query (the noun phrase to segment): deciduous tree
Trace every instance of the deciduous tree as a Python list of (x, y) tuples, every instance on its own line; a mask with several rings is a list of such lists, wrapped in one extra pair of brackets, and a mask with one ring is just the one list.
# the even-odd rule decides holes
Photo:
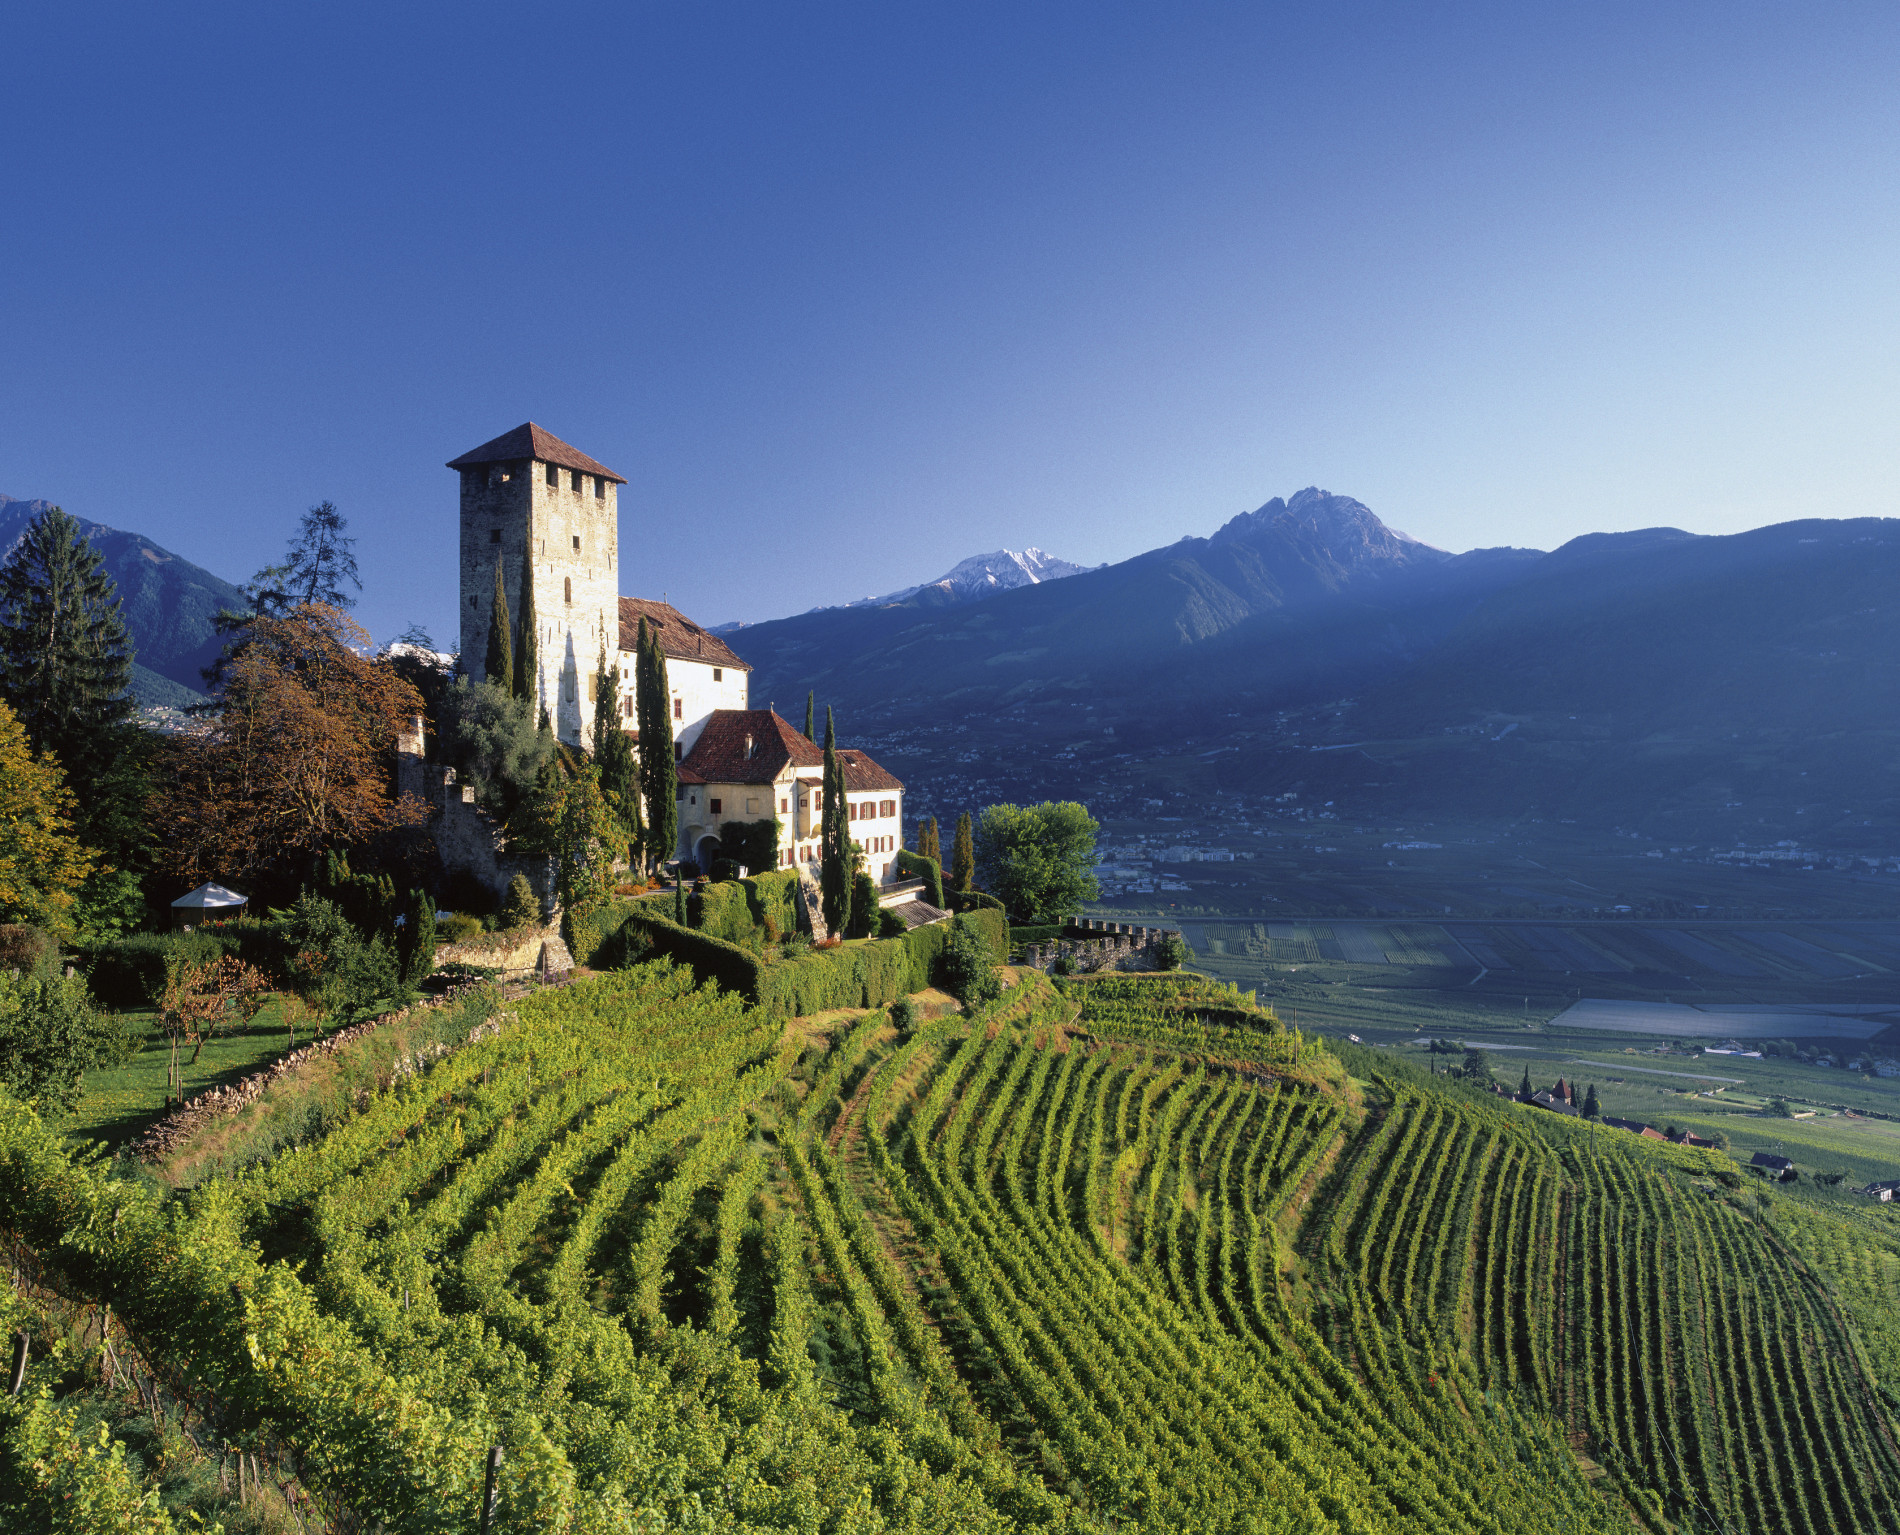
[(316, 603), (297, 608), (284, 618), (257, 618), (225, 669), (214, 714), (204, 728), (169, 742), (169, 771), (154, 805), (173, 873), (187, 885), (214, 878), (274, 884), (286, 894), (308, 875), (326, 848), (358, 844), (427, 817), (421, 801), (397, 800), (390, 791), (391, 755), (396, 737), (421, 704), (416, 691), (386, 661), (367, 655), (368, 634), (337, 609)]
[(25, 731), (12, 710), (0, 702), (0, 922), (60, 930), (69, 926), (76, 893), (92, 867), (73, 827), (74, 801), (55, 758), (35, 756), (30, 750)]
[[(1036, 806), (992, 805), (982, 811), (974, 832), (975, 869), (984, 889), (1002, 900), (1013, 921), (1028, 923), (1054, 922), (1073, 914), (1083, 903), (1100, 898), (1094, 874), (1096, 823), (1080, 803), (1045, 802)], [(960, 824), (958, 858), (962, 857), (963, 828)]]

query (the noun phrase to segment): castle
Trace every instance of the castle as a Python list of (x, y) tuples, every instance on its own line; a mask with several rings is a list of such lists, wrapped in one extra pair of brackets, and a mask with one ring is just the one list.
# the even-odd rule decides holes
[[(498, 580), (516, 625), (532, 607), (537, 663), (531, 691), (561, 741), (591, 750), (597, 681), (603, 656), (618, 688), (617, 714), (637, 750), (634, 651), (642, 618), (665, 652), (678, 781), (679, 858), (708, 869), (729, 824), (778, 819), (778, 867), (803, 869), (818, 863), (822, 757), (821, 749), (773, 711), (749, 708), (749, 666), (724, 641), (664, 602), (619, 595), (617, 493), (625, 478), (530, 421), (448, 462), (460, 477), (460, 647), (464, 671), (479, 676)], [(888, 885), (902, 837), (903, 784), (860, 751), (840, 750), (850, 821), (874, 880)], [(439, 770), (427, 796), (438, 805), (438, 844), (445, 858), (492, 882), (502, 880), (511, 863), (493, 847), (492, 831), (474, 826), (472, 792), (452, 793), (453, 770)]]

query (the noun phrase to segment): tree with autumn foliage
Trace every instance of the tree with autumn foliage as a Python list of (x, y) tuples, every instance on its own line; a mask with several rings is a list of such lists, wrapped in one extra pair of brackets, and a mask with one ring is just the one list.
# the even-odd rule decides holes
[(393, 749), (398, 734), (422, 705), (417, 691), (386, 658), (369, 654), (369, 635), (338, 609), (319, 603), (302, 605), (279, 617), (256, 616), (223, 666), (213, 714), (203, 728), (169, 741), (153, 813), (176, 880), (188, 885), (208, 879), (243, 882), (287, 896), (306, 880), (326, 849), (364, 845), (390, 831), (426, 820), (427, 806), (415, 799), (398, 800), (393, 791)]
[(58, 931), (68, 927), (76, 893), (92, 866), (74, 831), (74, 798), (65, 786), (63, 771), (51, 754), (34, 755), (21, 722), (5, 703), (0, 701), (0, 923), (19, 924)]

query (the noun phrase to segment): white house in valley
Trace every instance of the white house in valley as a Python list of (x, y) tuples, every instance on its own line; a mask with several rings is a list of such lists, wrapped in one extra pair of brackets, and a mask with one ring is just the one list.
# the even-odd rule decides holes
[[(600, 661), (604, 654), (618, 690), (617, 715), (636, 745), (635, 654), (642, 619), (665, 653), (674, 754), (679, 763), (679, 856), (708, 866), (725, 824), (777, 817), (781, 824), (778, 855), (781, 868), (817, 864), (823, 753), (774, 712), (749, 708), (749, 665), (721, 639), (663, 601), (618, 595), (617, 489), (626, 479), (530, 421), (448, 462), (460, 477), (460, 640), (464, 668), (479, 675), (499, 582), (515, 626), (532, 603), (536, 646), (535, 694), (562, 742), (591, 749)], [(862, 752), (839, 750), (854, 837), (865, 849), (867, 867), (880, 884), (889, 882), (892, 859), (902, 844), (902, 784)], [(472, 800), (448, 793), (446, 780), (437, 797), (472, 807)]]

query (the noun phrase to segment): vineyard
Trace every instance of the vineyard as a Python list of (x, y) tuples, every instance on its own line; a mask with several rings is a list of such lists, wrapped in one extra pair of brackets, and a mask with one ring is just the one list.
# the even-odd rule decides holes
[[(1900, 1528), (1893, 1428), (1843, 1319), (1808, 1266), (1709, 1179), (1713, 1160), (1525, 1117), (1342, 1063), (1274, 1023), (1247, 995), (1189, 976), (1022, 982), (977, 1017), (945, 1016), (901, 1031), (875, 1010), (811, 1034), (770, 1019), (662, 960), (534, 996), (320, 1136), (246, 1172), (173, 1196), (74, 1155), (23, 1108), (0, 1107), (0, 1222), (32, 1263), (33, 1295), (93, 1309), (199, 1444), (261, 1456), (304, 1529), (474, 1531), (495, 1446), (493, 1530), (1103, 1531), (1844, 1531)], [(82, 1338), (61, 1357), (37, 1358), (3, 1428), (45, 1507), (144, 1507), (135, 1477), (105, 1449), (74, 1448), (59, 1402), (100, 1368)], [(139, 1529), (173, 1527), (154, 1503)]]

